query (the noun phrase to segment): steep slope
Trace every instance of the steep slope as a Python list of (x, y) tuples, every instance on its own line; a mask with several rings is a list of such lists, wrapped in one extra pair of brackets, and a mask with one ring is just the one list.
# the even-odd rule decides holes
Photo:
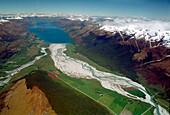
[(6, 94), (1, 94), (1, 99), (4, 98), (1, 102), (1, 115), (24, 115), (22, 114), (27, 115), (33, 114), (36, 115), (44, 115), (42, 114), (50, 115), (54, 115), (56, 114), (54, 110), (52, 110), (52, 108), (48, 101), (48, 100), (44, 93), (36, 86), (35, 86), (31, 89), (27, 89), (27, 87), (25, 81), (27, 80), (23, 79), (21, 80), (20, 80), (14, 85), (10, 88), (9, 92), (5, 93)]

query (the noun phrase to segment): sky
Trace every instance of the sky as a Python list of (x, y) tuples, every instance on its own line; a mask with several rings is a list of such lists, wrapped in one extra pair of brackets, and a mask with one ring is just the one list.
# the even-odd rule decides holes
[(65, 14), (73, 14), (92, 15), (115, 16), (121, 16), (146, 17), (157, 18), (166, 19), (170, 19), (170, 0), (0, 0), (0, 13), (44, 13), (51, 14), (56, 13), (56, 14), (60, 13)]

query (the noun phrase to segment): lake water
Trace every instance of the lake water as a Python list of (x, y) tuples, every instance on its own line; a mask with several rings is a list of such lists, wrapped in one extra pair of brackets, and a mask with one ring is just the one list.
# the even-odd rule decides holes
[(69, 35), (62, 30), (61, 29), (61, 28), (52, 24), (48, 23), (38, 23), (32, 27), (29, 28), (29, 31), (35, 33), (37, 37), (41, 39), (42, 40), (43, 40), (47, 43), (63, 43), (72, 44), (71, 40), (69, 39)]

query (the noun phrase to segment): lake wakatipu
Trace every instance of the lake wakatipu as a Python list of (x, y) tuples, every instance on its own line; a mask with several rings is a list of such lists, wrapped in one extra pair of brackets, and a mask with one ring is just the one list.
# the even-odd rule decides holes
[(35, 33), (37, 37), (41, 39), (42, 40), (43, 40), (47, 43), (63, 43), (72, 44), (71, 40), (69, 39), (69, 35), (62, 30), (61, 29), (61, 28), (50, 23), (38, 23), (32, 27), (29, 28), (29, 31)]

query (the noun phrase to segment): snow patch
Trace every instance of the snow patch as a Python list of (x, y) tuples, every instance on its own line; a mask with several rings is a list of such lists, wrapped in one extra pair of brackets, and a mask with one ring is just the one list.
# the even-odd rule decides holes
[(21, 17), (10, 17), (5, 19), (13, 20), (11, 19), (18, 19), (16, 20), (24, 19)]
[(11, 22), (9, 20), (1, 19), (0, 20), (0, 24), (4, 23), (5, 22)]
[(101, 22), (102, 27), (99, 29), (103, 29), (107, 31), (114, 32), (119, 31), (117, 32), (122, 32), (128, 35), (135, 35), (133, 36), (137, 39), (144, 38), (147, 40), (145, 41), (156, 42), (154, 41), (158, 42), (162, 40), (163, 40), (163, 45), (167, 47), (170, 47), (170, 22), (166, 21), (154, 20), (137, 20), (125, 19), (127, 20), (119, 19), (121, 20), (116, 19), (113, 21), (105, 21)]
[(76, 20), (85, 21), (89, 21), (89, 17), (87, 16), (83, 16), (79, 15), (81, 16), (71, 16), (66, 19), (72, 20)]

